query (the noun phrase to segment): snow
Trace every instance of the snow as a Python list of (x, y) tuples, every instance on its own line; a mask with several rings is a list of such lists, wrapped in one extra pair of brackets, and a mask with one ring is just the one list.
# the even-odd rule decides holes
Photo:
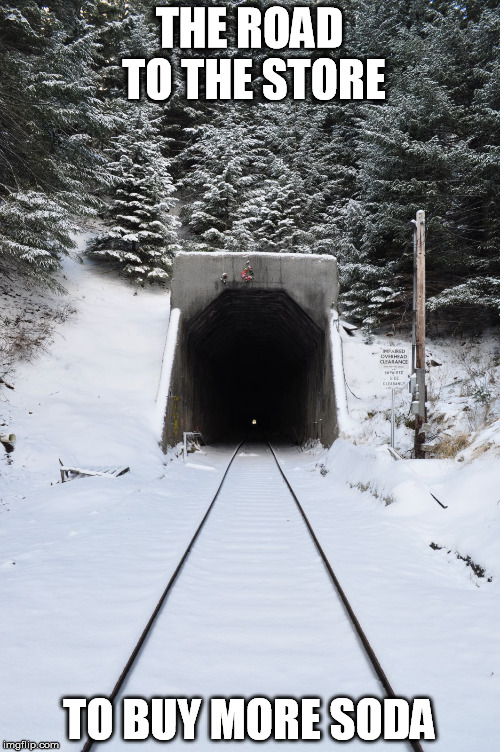
[[(241, 252), (232, 252), (221, 250), (219, 251), (210, 251), (210, 256), (215, 256), (234, 257), (238, 258), (243, 257), (255, 257), (256, 254)], [(282, 258), (284, 257), (291, 260), (295, 259), (300, 261), (304, 258), (304, 254), (298, 253), (274, 252), (266, 252), (264, 256), (269, 257)], [(328, 262), (335, 258), (334, 256), (322, 254), (307, 254), (307, 258), (313, 258), (319, 261)], [(206, 256), (206, 251), (180, 251), (175, 255)]]
[(181, 312), (177, 307), (171, 311), (168, 327), (168, 330), (162, 364), (160, 380), (156, 400), (156, 431), (158, 436), (161, 437), (163, 426), (163, 422), (167, 400), (177, 341), (179, 324)]
[[(175, 337), (168, 293), (133, 287), (94, 263), (69, 260), (64, 271), (74, 313), (60, 322), (51, 344), (31, 363), (20, 364), (10, 378), (16, 390), (3, 393), (6, 429), (18, 434), (15, 452), (0, 459), (0, 600), (1, 729), (3, 740), (58, 740), (62, 749), (80, 749), (83, 742), (69, 742), (61, 697), (108, 696), (216, 490), (234, 446), (211, 446), (190, 455), (186, 464), (173, 452), (163, 456), (159, 447), (159, 416), (168, 388)], [(389, 394), (379, 389), (376, 362), (381, 338), (367, 345), (359, 334), (341, 337), (348, 389), (343, 436), (330, 449), (277, 446), (278, 456), (398, 697), (431, 697), (439, 739), (421, 746), (445, 752), (494, 751), (500, 731), (499, 537), (500, 515), (497, 402), (492, 398), (488, 425), (477, 423), (472, 443), (455, 458), (396, 462), (387, 451)], [(243, 448), (160, 616), (124, 694), (141, 697), (253, 696), (322, 697), (322, 730), (327, 730), (327, 704), (332, 696), (384, 696), (360, 655), (319, 559), (263, 445), (246, 444)], [(117, 479), (92, 477), (59, 484), (59, 459), (78, 466), (129, 465), (132, 472)], [(474, 406), (474, 396), (444, 390), (449, 415), (459, 415), (461, 405)], [(204, 703), (196, 741), (188, 743), (201, 751), (211, 747), (206, 731), (207, 707)], [(431, 345), (434, 358), (456, 372), (458, 359), (448, 364), (445, 344)], [(403, 454), (412, 436), (400, 421), (396, 443)], [(299, 747), (324, 748), (333, 744), (326, 734), (321, 742), (299, 742)], [(125, 748), (118, 731), (101, 749)], [(407, 395), (401, 394), (398, 408), (402, 413)], [(185, 746), (178, 737), (171, 746)], [(362, 747), (357, 739), (348, 748)]]
[(351, 433), (354, 427), (349, 414), (344, 373), (342, 345), (340, 334), (338, 327), (339, 321), (338, 314), (334, 310), (330, 324), (330, 333), (332, 353), (332, 365), (334, 378), (335, 396), (338, 423), (340, 436), (346, 433)]
[[(500, 656), (497, 624), (499, 615), (497, 575), (500, 563), (498, 548), (498, 466), (488, 462), (482, 468), (446, 469), (441, 465), (434, 482), (439, 478), (449, 507), (445, 511), (430, 499), (427, 504), (420, 485), (414, 482), (403, 488), (401, 482), (407, 463), (392, 462), (381, 452), (368, 452), (340, 439), (325, 457), (320, 453), (317, 459), (329, 472), (324, 479), (312, 472), (306, 479), (302, 471), (308, 461), (307, 456), (288, 464), (289, 477), (314, 525), (322, 531), (319, 537), (393, 685), (404, 696), (432, 696), (439, 737), (431, 749), (447, 750), (494, 749), (500, 728), (498, 712)], [(345, 489), (345, 477), (352, 486), (361, 465), (366, 479), (374, 475), (389, 490), (399, 489), (394, 502), (386, 507), (379, 493)], [(446, 551), (468, 553), (493, 574), (493, 582), (475, 577), (467, 565)], [(445, 545), (445, 551), (431, 549), (432, 541)], [(475, 487), (473, 496), (471, 484), (472, 477)]]
[[(175, 587), (165, 609), (121, 694), (132, 697), (237, 697), (318, 696), (328, 698), (332, 691), (332, 676), (349, 677), (342, 686), (342, 692), (349, 696), (378, 695), (378, 682), (360, 650), (355, 634), (349, 627), (341, 603), (333, 596), (331, 583), (324, 569), (318, 565), (318, 555), (267, 447), (258, 445), (237, 456), (212, 514), (182, 573), (182, 587)], [(116, 736), (106, 744), (109, 750), (125, 748), (127, 744)], [(202, 733), (193, 748), (205, 749), (207, 742)], [(186, 745), (178, 739), (171, 743), (174, 750)], [(332, 744), (325, 734), (321, 748)], [(303, 743), (314, 750), (319, 742)], [(352, 749), (361, 748), (361, 744), (353, 742)], [(237, 750), (239, 742), (228, 746)]]
[[(464, 461), (478, 456), (486, 449), (493, 456), (500, 457), (500, 433), (498, 422), (500, 415), (500, 353), (497, 331), (491, 330), (472, 338), (428, 338), (426, 348), (426, 380), (428, 392), (428, 422), (430, 426), (425, 439), (442, 447), (437, 453)], [(389, 442), (391, 395), (390, 390), (383, 388), (378, 363), (381, 347), (410, 347), (410, 337), (394, 336), (371, 336), (367, 342), (360, 331), (351, 336), (341, 332), (341, 338), (349, 414), (353, 422), (345, 434), (357, 443), (376, 445)], [(395, 448), (405, 457), (409, 456), (413, 445), (413, 431), (410, 426), (409, 395), (406, 386), (395, 392), (396, 404)]]

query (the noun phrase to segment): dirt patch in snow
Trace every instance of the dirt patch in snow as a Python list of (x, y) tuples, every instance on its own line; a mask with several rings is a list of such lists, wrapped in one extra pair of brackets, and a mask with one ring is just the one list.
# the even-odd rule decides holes
[[(458, 552), (451, 549), (447, 549), (446, 554), (459, 560), (465, 563), (466, 567), (470, 569), (477, 580), (474, 580), (479, 587), (478, 579), (485, 579), (489, 583), (493, 581), (493, 575), (487, 572), (487, 570), (472, 559), (470, 555), (465, 556)], [(444, 550), (446, 547), (433, 542), (428, 545), (434, 550)]]

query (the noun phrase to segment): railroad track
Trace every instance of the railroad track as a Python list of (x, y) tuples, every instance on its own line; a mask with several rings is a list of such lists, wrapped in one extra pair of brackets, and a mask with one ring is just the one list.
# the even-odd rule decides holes
[[(303, 643), (305, 633), (310, 637), (312, 627), (302, 622), (305, 613), (312, 612), (311, 623), (316, 628), (319, 619), (326, 621), (325, 633), (318, 635), (322, 642), (326, 637), (350, 654), (365, 652), (361, 659), (368, 668), (354, 670), (362, 671), (375, 676), (387, 698), (398, 699), (328, 559), (304, 510), (281, 466), (272, 445), (248, 445), (250, 451), (242, 451), (243, 441), (232, 454), (217, 490), (144, 628), (108, 698), (114, 705), (127, 687), (127, 697), (135, 690), (133, 697), (158, 696), (151, 686), (140, 685), (140, 669), (135, 688), (133, 680), (138, 664), (145, 663), (144, 674), (158, 663), (163, 664), (164, 644), (182, 640), (183, 626), (174, 636), (171, 627), (160, 628), (171, 610), (185, 610), (207, 590), (203, 577), (221, 582), (233, 576), (245, 580), (242, 589), (251, 604), (245, 613), (247, 604), (242, 596), (241, 607), (225, 600), (216, 601), (204, 628), (210, 635), (218, 630), (210, 630), (212, 616), (221, 613), (224, 625), (231, 629), (231, 618), (235, 631), (241, 628), (240, 610), (250, 619), (263, 612), (277, 634), (289, 625), (289, 642), (294, 642), (294, 623)], [(183, 603), (166, 607), (175, 584), (185, 580), (190, 593)], [(252, 590), (252, 580), (260, 580), (276, 578), (276, 596), (267, 599), (258, 589)], [(283, 601), (283, 592), (294, 605), (288, 614), (285, 609), (282, 617), (275, 600)], [(406, 740), (396, 747), (423, 752), (420, 741)], [(190, 698), (196, 688), (197, 677), (193, 675), (182, 696)], [(338, 637), (346, 631), (343, 625), (346, 614), (351, 630), (357, 637)], [(81, 752), (87, 752), (102, 743), (88, 738)], [(233, 660), (241, 660), (242, 645), (234, 647)], [(333, 646), (329, 646), (316, 660), (325, 661)], [(303, 562), (299, 553), (309, 545), (309, 550)], [(208, 695), (217, 696), (224, 693), (215, 691), (207, 686)], [(159, 693), (172, 696), (169, 684)], [(255, 474), (252, 467), (260, 462), (261, 474)], [(328, 590), (336, 596), (325, 605)], [(323, 565), (318, 576), (318, 553)], [(291, 694), (282, 687), (279, 696)], [(238, 688), (234, 687), (230, 695), (238, 696)], [(373, 698), (382, 694), (371, 688)], [(291, 515), (291, 510), (298, 510), (300, 517)], [(220, 540), (211, 542), (216, 531)], [(312, 594), (310, 603), (306, 601), (310, 589)], [(208, 569), (214, 561), (214, 574)], [(201, 535), (211, 525), (211, 532)], [(234, 530), (241, 530), (235, 540)], [(278, 559), (282, 548), (285, 556)], [(331, 635), (332, 624), (337, 632)], [(245, 507), (244, 499), (252, 502)], [(168, 662), (164, 670), (168, 676)]]

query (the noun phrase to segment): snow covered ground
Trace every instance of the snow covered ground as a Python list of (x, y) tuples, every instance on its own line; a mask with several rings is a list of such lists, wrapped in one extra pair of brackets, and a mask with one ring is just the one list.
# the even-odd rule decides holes
[[(231, 447), (213, 447), (191, 456), (186, 465), (172, 453), (165, 457), (159, 449), (155, 406), (169, 314), (168, 293), (133, 288), (93, 264), (66, 261), (68, 295), (76, 311), (60, 323), (50, 346), (31, 364), (20, 364), (1, 405), (6, 424), (17, 436), (15, 453), (0, 459), (0, 666), (0, 739), (59, 740), (62, 749), (79, 748), (81, 743), (69, 742), (60, 698), (106, 696), (111, 690), (149, 616), (218, 485)], [(348, 393), (353, 430), (329, 450), (281, 448), (278, 454), (394, 687), (402, 697), (432, 697), (439, 739), (422, 747), (447, 752), (495, 751), (500, 733), (500, 592), (500, 473), (495, 386), (498, 370), (493, 340), (478, 344), (480, 355), (467, 356), (461, 377), (459, 356), (448, 364), (449, 347), (431, 344), (432, 357), (454, 373), (438, 390), (435, 404), (441, 434), (460, 422), (464, 431), (470, 423), (467, 406), (478, 411), (473, 444), (461, 450), (455, 460), (395, 461), (388, 452), (387, 394), (378, 391), (375, 362), (379, 339), (368, 346), (359, 335), (344, 339), (346, 380), (359, 399)], [(201, 598), (186, 565), (187, 588), (176, 592), (186, 618), (172, 616), (172, 636), (160, 665), (152, 660), (133, 693), (190, 694), (322, 696), (325, 707), (330, 696), (373, 694), (371, 681), (356, 683), (357, 669), (349, 679), (337, 680), (335, 628), (330, 643), (317, 622), (333, 608), (319, 592), (313, 557), (304, 570), (306, 584), (293, 591), (275, 549), (283, 546), (286, 562), (296, 558), (298, 528), (285, 532), (291, 539), (279, 538), (288, 517), (273, 496), (261, 551), (252, 551), (256, 574), (238, 585), (238, 554), (259, 524), (253, 513), (229, 509), (230, 500), (222, 499), (216, 515), (227, 511), (225, 530), (216, 520), (196, 553), (199, 571), (215, 571)], [(96, 477), (59, 484), (59, 459), (78, 466), (129, 465), (132, 471), (118, 479)], [(467, 384), (467, 369), (475, 357), (485, 357), (491, 373), (484, 385), (491, 395), (482, 396)], [(238, 470), (242, 486), (266, 501), (266, 480)], [(396, 442), (402, 453), (411, 445), (411, 434), (401, 419)], [(284, 613), (295, 614), (295, 628), (271, 604), (282, 596)], [(254, 598), (257, 605), (238, 622), (238, 608)], [(201, 725), (196, 748), (212, 748)], [(226, 545), (235, 559), (232, 565), (216, 556)], [(223, 581), (227, 586), (222, 603), (215, 594)], [(120, 747), (119, 729), (108, 748)], [(180, 634), (185, 646), (175, 649)]]
[[(425, 439), (437, 448), (430, 456), (456, 458), (460, 461), (473, 459), (485, 453), (492, 457), (500, 457), (500, 343), (497, 329), (470, 338), (458, 337), (428, 338), (426, 346), (426, 378), (428, 397), (428, 422), (430, 427)], [(357, 443), (376, 445), (390, 442), (391, 391), (383, 388), (381, 375), (377, 363), (381, 347), (410, 347), (410, 337), (392, 336), (371, 336), (368, 340), (358, 329), (349, 336), (340, 326), (345, 369), (346, 392), (350, 418), (348, 427), (349, 437)], [(405, 457), (409, 457), (413, 446), (413, 426), (407, 386), (396, 391), (396, 416), (395, 447)]]

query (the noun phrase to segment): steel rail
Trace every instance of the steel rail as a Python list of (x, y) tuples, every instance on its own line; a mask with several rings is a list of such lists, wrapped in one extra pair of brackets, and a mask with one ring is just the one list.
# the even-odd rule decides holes
[[(357, 617), (324, 551), (300, 502), (286, 476), (278, 460), (275, 451), (268, 440), (267, 443), (282, 477), (295, 502), (318, 551), (322, 559), (324, 565), (336, 589), (369, 659), (381, 683), (389, 698), (396, 699), (397, 697)], [(418, 740), (407, 740), (409, 744), (415, 752), (423, 752), (423, 749)]]
[[(169, 594), (180, 572), (190, 553), (192, 548), (208, 517), (218, 497), (230, 468), (244, 441), (241, 441), (235, 450), (226, 468), (216, 492), (177, 566), (170, 578), (157, 604), (148, 621), (119, 677), (112, 691), (107, 698), (111, 703), (114, 703), (136, 659), (145, 643), (149, 633)], [(86, 742), (82, 748), (82, 752), (89, 752), (93, 747), (95, 740), (88, 737)]]
[[(396, 700), (397, 697), (381, 665), (344, 592), (301, 504), (285, 474), (270, 443), (266, 441), (280, 473), (300, 513), (330, 577), (371, 663), (388, 697)], [(110, 702), (114, 703), (141, 650), (145, 643), (149, 633), (185, 563), (219, 495), (230, 468), (245, 441), (241, 441), (233, 453), (215, 493), (204, 515), (167, 584), (160, 598), (119, 677), (112, 691), (107, 698)], [(424, 752), (418, 740), (407, 740), (412, 749), (416, 752)], [(89, 752), (93, 747), (95, 740), (88, 737), (86, 742), (81, 752)]]

